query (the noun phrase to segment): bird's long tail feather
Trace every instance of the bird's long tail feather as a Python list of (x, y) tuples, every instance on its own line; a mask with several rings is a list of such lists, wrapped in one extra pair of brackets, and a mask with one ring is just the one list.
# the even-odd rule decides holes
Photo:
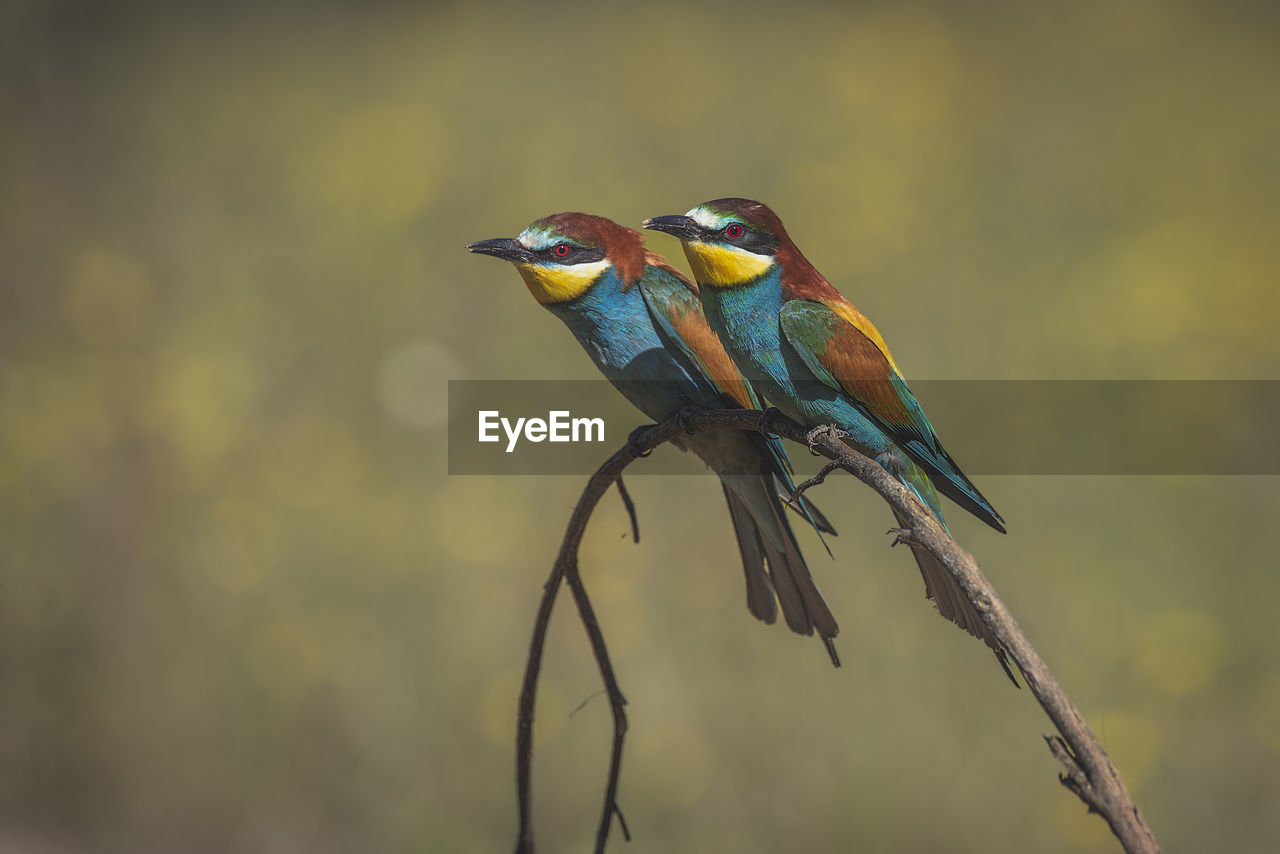
[[(1008, 664), (1007, 651), (983, 621), (952, 575), (931, 552), (920, 546), (909, 544), (924, 581), (926, 596), (934, 602), (941, 616), (953, 622), (971, 635), (981, 640), (992, 650), (1004, 671), (1017, 686)], [(907, 527), (907, 521), (895, 509), (894, 514), (899, 527)]]
[[(839, 631), (838, 624), (812, 578), (768, 475), (726, 478), (725, 492), (743, 560), (748, 590), (748, 606), (753, 614), (768, 623), (776, 619), (775, 595), (789, 629), (799, 634), (810, 635), (816, 631), (824, 640), (834, 664), (840, 665), (831, 640)], [(765, 605), (765, 592), (770, 595)]]
[(962, 471), (946, 451), (938, 446), (939, 453), (935, 453), (918, 440), (903, 443), (901, 447), (928, 471), (937, 490), (999, 532), (1006, 533), (1003, 519), (1000, 515)]
[(763, 552), (753, 519), (745, 504), (726, 485), (722, 484), (742, 560), (746, 582), (748, 607), (753, 616), (768, 624), (775, 623), (777, 616), (777, 600), (773, 583), (770, 578), (765, 565)]

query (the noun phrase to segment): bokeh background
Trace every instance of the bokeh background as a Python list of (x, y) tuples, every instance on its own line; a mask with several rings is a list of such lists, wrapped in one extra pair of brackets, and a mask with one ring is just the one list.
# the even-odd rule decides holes
[[(515, 830), (513, 755), (516, 694), (535, 605), (582, 477), (447, 477), (445, 380), (591, 378), (588, 359), (507, 268), (461, 249), (557, 210), (584, 209), (631, 223), (727, 194), (763, 198), (779, 210), (808, 256), (880, 326), (909, 378), (1280, 378), (1280, 125), (1276, 6), (1264, 2), (513, 4), (4, 3), (0, 17), (0, 675), (0, 850), (20, 852), (507, 851)], [(842, 622), (843, 669), (832, 671), (819, 644), (749, 618), (718, 485), (710, 478), (630, 477), (644, 538), (632, 546), (620, 502), (608, 498), (588, 533), (582, 559), (632, 712), (620, 801), (636, 838), (626, 851), (1118, 851), (1103, 824), (1062, 788), (1039, 734), (1049, 726), (1027, 692), (1012, 690), (985, 650), (930, 613), (909, 556), (887, 548), (885, 508), (847, 477), (822, 488), (819, 501), (841, 530), (833, 561), (805, 540), (816, 574)], [(1280, 844), (1280, 648), (1275, 639), (1277, 481), (1270, 478), (980, 477), (1011, 526), (1003, 538), (954, 511), (952, 521), (1115, 758), (1168, 850), (1274, 851)], [(577, 617), (562, 601), (547, 652), (536, 730), (535, 808), (544, 851), (588, 851), (607, 760), (609, 716)]]

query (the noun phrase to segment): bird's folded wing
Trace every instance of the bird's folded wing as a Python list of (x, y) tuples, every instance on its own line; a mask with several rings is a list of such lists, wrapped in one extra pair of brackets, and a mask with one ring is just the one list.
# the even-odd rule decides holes
[(938, 440), (932, 426), (899, 373), (878, 332), (856, 309), (846, 303), (831, 305), (827, 303), (797, 299), (784, 304), (780, 312), (781, 328), (788, 341), (819, 380), (850, 397), (896, 441), (905, 446), (914, 444), (923, 455), (932, 456), (939, 454)]

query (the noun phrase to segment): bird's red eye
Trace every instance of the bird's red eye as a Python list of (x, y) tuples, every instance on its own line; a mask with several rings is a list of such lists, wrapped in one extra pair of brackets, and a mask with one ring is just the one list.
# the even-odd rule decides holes
[(570, 250), (569, 246), (566, 244), (558, 244), (552, 250), (554, 255), (561, 258), (565, 257), (569, 254)]
[(743, 232), (743, 227), (740, 225), (735, 223), (728, 226), (724, 229), (724, 234), (730, 238), (737, 238), (742, 236)]

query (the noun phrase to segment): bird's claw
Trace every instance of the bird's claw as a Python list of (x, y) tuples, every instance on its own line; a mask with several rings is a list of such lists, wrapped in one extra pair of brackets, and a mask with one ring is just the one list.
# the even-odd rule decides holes
[(633, 430), (629, 435), (626, 444), (627, 449), (630, 454), (637, 458), (644, 458), (652, 455), (652, 450), (641, 450), (639, 446), (639, 440), (657, 425), (641, 425)]
[(761, 434), (767, 435), (771, 433), (770, 426), (770, 418), (781, 413), (773, 406), (766, 406), (759, 410), (759, 424), (758, 429)]
[(910, 537), (911, 533), (908, 528), (891, 528), (886, 531), (886, 534), (894, 534), (894, 539), (890, 545), (894, 547), (900, 544), (910, 545), (911, 541)]
[(805, 441), (811, 454), (815, 456), (824, 456), (816, 447), (821, 438), (829, 437), (838, 440), (847, 434), (832, 424), (824, 424), (810, 430), (805, 437)]
[(704, 410), (703, 408), (695, 405), (689, 405), (676, 412), (674, 417), (677, 425), (682, 431), (688, 435), (693, 435), (696, 431), (690, 428), (687, 421), (694, 415)]

